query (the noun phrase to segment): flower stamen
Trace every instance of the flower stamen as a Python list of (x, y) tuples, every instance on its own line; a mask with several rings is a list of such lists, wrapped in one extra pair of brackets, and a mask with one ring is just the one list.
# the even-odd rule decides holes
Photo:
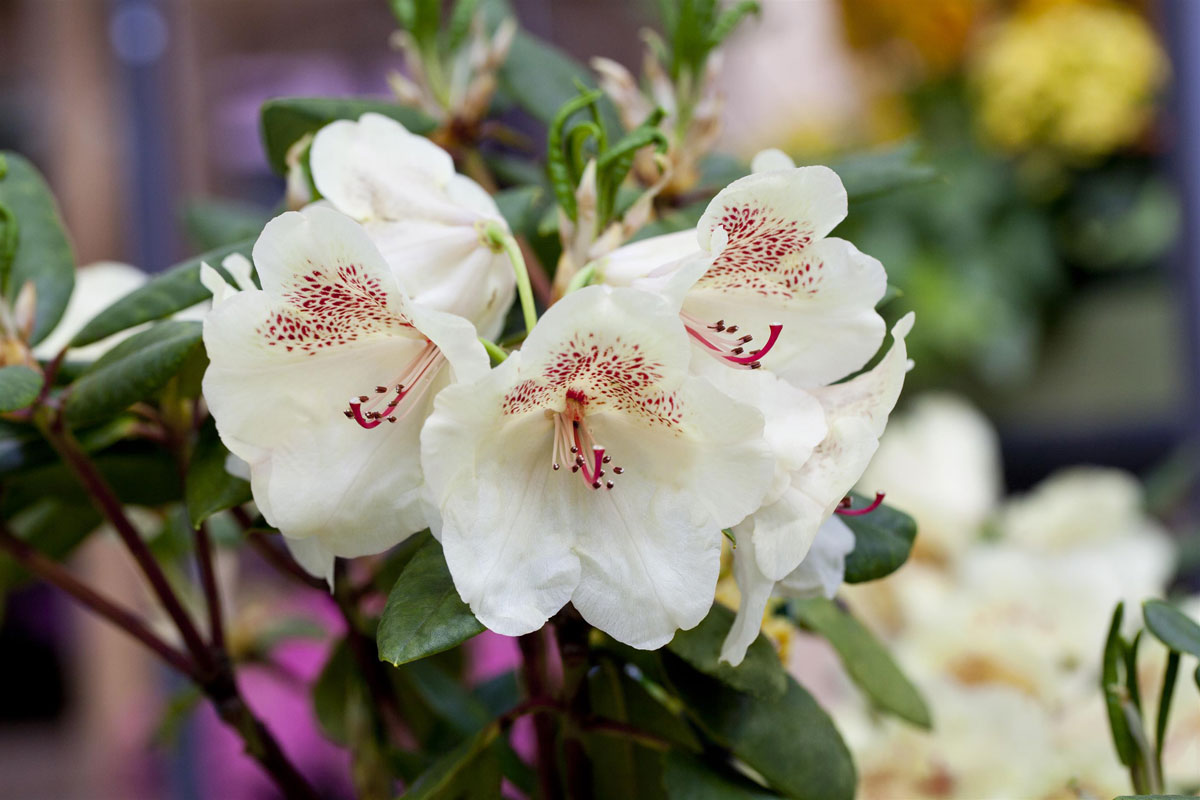
[(847, 516), (861, 516), (869, 514), (877, 509), (882, 505), (885, 495), (883, 492), (877, 492), (874, 499), (869, 505), (859, 509), (851, 509), (852, 501), (848, 495), (841, 501), (835, 511), (836, 514)]
[(437, 346), (427, 340), (425, 346), (417, 356), (395, 380), (388, 384), (374, 387), (374, 397), (364, 394), (350, 400), (348, 409), (343, 411), (344, 415), (353, 420), (361, 427), (371, 430), (386, 421), (393, 424), (404, 418), (425, 394), (446, 359)]
[(707, 325), (700, 319), (681, 311), (680, 316), (689, 334), (706, 348), (706, 352), (732, 366), (743, 369), (756, 369), (761, 367), (761, 360), (776, 345), (782, 330), (782, 324), (770, 324), (768, 340), (763, 346), (746, 353), (745, 346), (754, 339), (749, 333), (738, 337), (733, 336), (740, 328), (736, 325), (726, 325), (723, 319)]
[[(557, 472), (565, 461), (571, 463), (571, 473), (578, 473), (592, 489), (606, 488), (610, 490), (615, 487), (612, 480), (603, 480), (606, 474), (604, 466), (612, 461), (605, 448), (596, 443), (585, 418), (586, 397), (573, 391), (568, 393), (566, 406), (562, 412), (546, 412), (553, 417), (555, 429), (553, 443), (551, 468)], [(617, 474), (621, 474), (624, 469), (618, 466), (611, 469)]]

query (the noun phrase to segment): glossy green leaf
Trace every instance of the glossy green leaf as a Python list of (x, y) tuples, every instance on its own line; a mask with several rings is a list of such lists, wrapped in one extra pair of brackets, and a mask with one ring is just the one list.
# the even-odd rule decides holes
[(31, 338), (32, 343), (37, 344), (50, 333), (61, 318), (74, 287), (75, 273), (74, 255), (54, 198), (44, 179), (28, 160), (15, 153), (0, 150), (0, 160), (5, 166), (0, 172), (0, 207), (6, 209), (5, 236), (10, 237), (15, 229), (15, 246), (11, 259), (0, 259), (7, 266), (0, 274), (0, 294), (13, 299), (27, 282), (32, 282), (36, 288), (35, 322)]
[(0, 412), (11, 412), (27, 407), (36, 400), (40, 392), (43, 381), (38, 372), (28, 366), (20, 365), (15, 365), (0, 368)]
[(775, 649), (768, 639), (760, 633), (749, 648), (743, 661), (736, 667), (719, 660), (721, 646), (734, 621), (735, 613), (720, 603), (714, 603), (709, 613), (699, 625), (687, 631), (678, 631), (667, 647), (694, 668), (723, 682), (736, 689), (769, 698), (783, 694), (787, 685), (786, 672)]
[(1148, 600), (1143, 605), (1143, 612), (1147, 628), (1164, 644), (1172, 650), (1200, 657), (1200, 626), (1176, 608), (1160, 600)]
[(234, 244), (218, 248), (187, 260), (154, 277), (143, 286), (119, 299), (91, 320), (72, 340), (72, 346), (77, 347), (93, 343), (116, 333), (144, 323), (162, 319), (210, 298), (210, 292), (200, 283), (200, 265), (204, 261), (225, 275), (220, 263), (229, 255), (235, 252), (250, 257), (253, 241), (247, 240)]
[[(590, 761), (593, 793), (594, 797), (618, 797), (633, 800), (658, 800), (665, 797), (662, 787), (663, 758), (660, 751), (622, 732), (613, 734), (597, 731), (584, 734), (584, 744)], [(695, 742), (695, 737), (683, 722), (655, 700), (612, 661), (605, 659), (588, 673), (588, 701), (591, 714), (597, 718), (645, 731), (646, 724), (657, 725), (660, 720), (673, 724)], [(670, 734), (660, 737), (670, 740)], [(698, 742), (691, 749), (699, 748)]]
[[(909, 556), (917, 533), (916, 523), (911, 516), (885, 504), (869, 514), (840, 517), (855, 534), (856, 542), (855, 548), (846, 559), (845, 579), (846, 583), (858, 583), (880, 579), (890, 574), (903, 565)], [(854, 494), (856, 507), (865, 504), (865, 499)]]
[(406, 566), (389, 594), (377, 633), (380, 658), (395, 665), (407, 663), (452, 648), (483, 631), (484, 627), (474, 616), (458, 594), (438, 542), (431, 537)]
[(290, 147), (307, 134), (314, 133), (331, 122), (343, 119), (358, 119), (363, 113), (378, 113), (395, 119), (413, 133), (426, 134), (436, 128), (436, 122), (421, 111), (392, 102), (355, 98), (279, 98), (267, 101), (262, 107), (260, 120), (261, 132), (268, 161), (272, 169), (279, 173), (286, 171), (286, 155)]
[(855, 794), (856, 772), (851, 755), (832, 721), (806, 690), (789, 677), (783, 696), (768, 699), (737, 691), (695, 670), (668, 652), (663, 658), (672, 687), (685, 704), (687, 711), (711, 738), (761, 775), (772, 788), (795, 800), (850, 800)]
[(1123, 664), (1123, 642), (1120, 633), (1124, 610), (1124, 604), (1119, 602), (1113, 613), (1102, 656), (1101, 690), (1105, 700), (1112, 736), (1121, 763), (1127, 766), (1132, 766), (1137, 756), (1137, 746), (1131, 734), (1124, 714), (1122, 710), (1120, 693), (1124, 688), (1121, 679), (1121, 671)]
[(657, 699), (638, 681), (626, 674), (621, 665), (609, 659), (602, 659), (602, 666), (589, 672), (589, 691), (591, 712), (598, 718), (614, 720), (628, 725), (682, 749), (699, 752), (702, 746), (692, 730), (683, 719)]
[(926, 729), (931, 727), (930, 712), (919, 691), (900, 670), (884, 647), (865, 626), (831, 600), (821, 597), (792, 601), (790, 609), (799, 623), (827, 639), (837, 652), (850, 677), (878, 708)]
[(919, 157), (919, 148), (915, 142), (907, 142), (895, 147), (875, 152), (857, 153), (843, 158), (830, 165), (841, 178), (851, 202), (859, 201), (902, 189), (931, 182), (939, 177), (938, 171), (930, 164), (922, 162)]
[(346, 725), (345, 712), (348, 697), (357, 692), (361, 680), (348, 644), (344, 638), (335, 643), (311, 690), (314, 714), (322, 733), (332, 741), (344, 745), (350, 736)]
[(479, 798), (500, 796), (500, 773), (491, 746), (498, 736), (498, 725), (492, 724), (485, 727), (437, 760), (413, 785), (403, 796), (406, 800), (471, 800)]
[(212, 515), (249, 501), (252, 496), (249, 482), (229, 474), (225, 467), (229, 454), (218, 437), (215, 426), (210, 419), (200, 433), (189, 464), (185, 489), (185, 503), (191, 524), (196, 528)]
[[(37, 468), (58, 462), (58, 455), (34, 426), (0, 421), (0, 477)], [(86, 452), (92, 453), (104, 449), (128, 435), (137, 422), (127, 416), (110, 420), (92, 428), (76, 431), (76, 437)]]
[(668, 752), (665, 760), (664, 783), (668, 800), (771, 800), (780, 796), (758, 785), (731, 769), (725, 769), (696, 757), (677, 751)]
[(183, 212), (183, 219), (189, 241), (197, 250), (206, 251), (250, 240), (256, 239), (271, 216), (270, 211), (253, 204), (230, 200), (206, 198), (189, 201)]
[(73, 385), (64, 408), (68, 419), (73, 426), (97, 422), (122, 411), (134, 403), (148, 398), (164, 386), (179, 370), (193, 351), (201, 345), (201, 324), (193, 321), (167, 321), (158, 324), (120, 343), (101, 358)]
[(1181, 655), (1176, 651), (1169, 651), (1168, 660), (1164, 670), (1164, 676), (1160, 692), (1158, 707), (1156, 717), (1156, 735), (1155, 744), (1157, 761), (1161, 765), (1163, 748), (1165, 744), (1167, 725), (1176, 685)]

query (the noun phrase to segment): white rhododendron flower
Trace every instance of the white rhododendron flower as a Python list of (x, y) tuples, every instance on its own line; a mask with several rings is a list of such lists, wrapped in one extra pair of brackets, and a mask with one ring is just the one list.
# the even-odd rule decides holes
[[(802, 564), (821, 527), (838, 508), (869, 463), (900, 392), (909, 366), (904, 340), (912, 325), (913, 316), (908, 314), (893, 327), (893, 345), (877, 366), (847, 382), (800, 392), (815, 401), (824, 419), (817, 441), (805, 445), (802, 438), (814, 428), (798, 431), (790, 423), (784, 402), (764, 404), (766, 440), (777, 454), (777, 462), (785, 464), (784, 484), (767, 497), (765, 504), (733, 529), (739, 548), (733, 553), (741, 597), (738, 618), (724, 644), (721, 658), (738, 665), (757, 633), (758, 625), (776, 583), (783, 582)], [(799, 465), (786, 464), (787, 443), (799, 442)], [(735, 378), (717, 382), (726, 391), (737, 384)], [(744, 400), (744, 393), (733, 391), (732, 395)], [(791, 388), (777, 381), (775, 389)], [(859, 510), (839, 509), (847, 513), (863, 513)]]
[(705, 380), (688, 374), (691, 345), (674, 307), (660, 298), (638, 290), (591, 287), (568, 294), (541, 319), (521, 349), (480, 380), (453, 384), (438, 395), (422, 436), (422, 452), (430, 494), (441, 516), (435, 527), (458, 591), (482, 623), (498, 633), (517, 636), (537, 629), (569, 601), (589, 623), (631, 646), (653, 649), (701, 621), (711, 606), (720, 567), (722, 531), (758, 508), (771, 482), (773, 463), (762, 437), (762, 414), (727, 397)]
[(779, 159), (761, 158), (755, 162), (766, 170), (735, 181), (719, 193), (708, 206), (695, 231), (686, 231), (649, 239), (617, 249), (598, 265), (603, 282), (656, 290), (668, 285), (672, 274), (702, 258), (712, 259), (707, 269), (683, 296), (681, 315), (699, 350), (728, 366), (746, 368), (766, 367), (801, 389), (824, 385), (859, 370), (877, 351), (886, 327), (875, 307), (886, 291), (886, 274), (881, 264), (844, 240), (826, 236), (847, 214), (847, 195), (836, 173), (824, 166), (779, 169)]
[(263, 288), (234, 292), (210, 269), (204, 281), (214, 291), (215, 307), (205, 321), (204, 340), (211, 363), (204, 378), (204, 394), (226, 447), (249, 464), (254, 498), (265, 518), (283, 533), (297, 561), (315, 575), (330, 578), (334, 556), (351, 557), (379, 552), (426, 526), (421, 500), (422, 474), (418, 454), (420, 429), (436, 391), (453, 378), (470, 381), (487, 371), (487, 357), (468, 320), (416, 305), (406, 296), (364, 229), (344, 214), (318, 207), (286, 213), (268, 223), (254, 248), (253, 259)]
[(451, 155), (426, 138), (409, 132), (396, 120), (369, 112), (356, 121), (344, 120), (331, 123), (317, 132), (310, 150), (310, 165), (314, 185), (327, 202), (364, 225), (394, 272), (402, 290), (419, 304), (465, 317), (475, 323), (481, 335), (492, 339), (499, 333), (514, 296), (514, 276), (508, 259), (488, 246), (481, 233), (489, 222), (508, 228), (492, 197), (472, 179), (456, 173)]

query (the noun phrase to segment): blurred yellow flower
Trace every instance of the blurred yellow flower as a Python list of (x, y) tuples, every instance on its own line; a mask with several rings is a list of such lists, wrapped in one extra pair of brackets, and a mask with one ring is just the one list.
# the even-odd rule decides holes
[(993, 4), (992, 0), (907, 0), (903, 3), (892, 0), (839, 0), (847, 42), (856, 49), (900, 46), (909, 51), (929, 73), (941, 76), (960, 65), (969, 44), (971, 32), (977, 21)]
[(1041, 3), (1036, 4), (1038, 11), (1019, 13), (999, 24), (983, 42), (969, 69), (978, 95), (980, 121), (985, 134), (999, 146), (1016, 152), (1045, 147), (1067, 157), (1084, 160), (1099, 157), (1131, 143), (1143, 132), (1152, 113), (1154, 101), (1167, 76), (1168, 62), (1154, 33), (1139, 13), (1108, 3)]

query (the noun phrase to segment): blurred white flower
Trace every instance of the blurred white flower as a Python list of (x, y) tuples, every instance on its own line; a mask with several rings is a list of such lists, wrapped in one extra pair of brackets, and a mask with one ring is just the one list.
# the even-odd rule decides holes
[(905, 411), (891, 421), (875, 455), (858, 485), (866, 492), (886, 490), (889, 504), (913, 516), (918, 522), (917, 553), (940, 559), (953, 558), (979, 538), (984, 523), (999, 503), (1003, 489), (998, 437), (987, 418), (967, 402), (949, 394), (930, 394), (912, 399)]

